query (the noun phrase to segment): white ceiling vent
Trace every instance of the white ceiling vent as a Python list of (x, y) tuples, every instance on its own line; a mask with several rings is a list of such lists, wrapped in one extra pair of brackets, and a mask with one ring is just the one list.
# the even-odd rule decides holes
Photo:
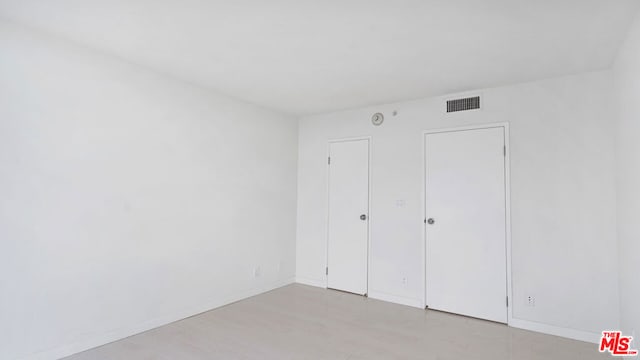
[(447, 102), (447, 113), (462, 111), (472, 110), (476, 109), (480, 109), (480, 96), (474, 96), (476, 97), (471, 97), (459, 99), (449, 100)]

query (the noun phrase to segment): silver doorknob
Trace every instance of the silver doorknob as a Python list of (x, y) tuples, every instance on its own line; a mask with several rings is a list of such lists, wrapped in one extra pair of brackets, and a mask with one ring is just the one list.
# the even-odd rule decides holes
[(429, 218), (427, 221), (428, 224), (433, 225), (435, 222), (436, 221), (432, 218)]
[(360, 220), (361, 220), (365, 221), (367, 218), (366, 214), (362, 214), (361, 216), (360, 214)]

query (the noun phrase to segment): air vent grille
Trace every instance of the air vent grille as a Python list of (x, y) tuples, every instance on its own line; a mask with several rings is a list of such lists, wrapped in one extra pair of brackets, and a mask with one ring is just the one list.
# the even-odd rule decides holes
[(472, 97), (460, 99), (451, 100), (447, 101), (447, 113), (462, 111), (471, 110), (480, 108), (480, 96), (475, 96), (477, 97)]

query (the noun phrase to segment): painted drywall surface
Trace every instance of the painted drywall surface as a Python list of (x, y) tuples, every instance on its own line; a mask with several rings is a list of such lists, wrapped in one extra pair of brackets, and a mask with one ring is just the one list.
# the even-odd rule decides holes
[[(297, 120), (251, 105), (238, 102), (97, 53), (0, 22), (0, 248), (0, 360), (23, 357), (55, 358), (194, 314), (293, 281), (295, 262)], [(253, 266), (260, 266), (259, 276), (254, 277)]]
[[(588, 333), (591, 340), (601, 330), (618, 326), (618, 302), (616, 230), (615, 218), (614, 135), (610, 111), (612, 81), (611, 73), (606, 71), (473, 92), (482, 95), (483, 110), (446, 115), (444, 97), (353, 110), (303, 118), (299, 124), (297, 263), (297, 281), (321, 286), (325, 283), (327, 194), (326, 185), (327, 163), (327, 140), (371, 135), (371, 174), (370, 294), (417, 306), (423, 304), (424, 289), (423, 188), (423, 130), (509, 121), (511, 129), (511, 163), (513, 262), (513, 313), (515, 318)], [(386, 120), (381, 127), (371, 126), (371, 114), (379, 111), (385, 114)], [(526, 295), (535, 295), (535, 307), (525, 306)]]
[[(640, 17), (638, 17), (633, 26), (614, 66), (615, 99), (618, 111), (618, 119), (616, 128), (617, 184), (617, 207), (620, 262), (621, 323), (624, 330), (629, 333), (635, 332), (635, 337), (640, 336), (640, 222), (637, 218), (640, 214), (640, 192), (638, 186), (640, 178), (640, 70), (637, 66), (640, 62)], [(636, 347), (640, 343), (636, 340)]]

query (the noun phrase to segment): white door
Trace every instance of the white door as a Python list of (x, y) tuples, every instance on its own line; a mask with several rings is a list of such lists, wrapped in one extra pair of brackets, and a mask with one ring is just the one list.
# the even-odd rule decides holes
[(506, 230), (505, 149), (505, 132), (503, 127), (425, 134), (426, 184), (426, 287), (426, 304), (430, 308), (503, 323), (507, 322)]
[(328, 253), (327, 285), (330, 288), (360, 294), (367, 294), (368, 253), (369, 161), (369, 140), (330, 142), (329, 179)]

